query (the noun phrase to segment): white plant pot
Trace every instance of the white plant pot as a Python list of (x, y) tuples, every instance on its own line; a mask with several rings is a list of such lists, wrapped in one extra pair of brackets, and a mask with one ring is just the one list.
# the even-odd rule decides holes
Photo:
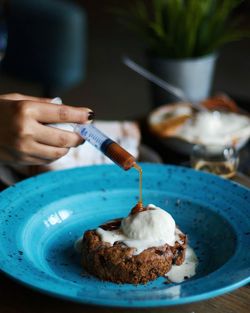
[[(203, 57), (186, 59), (174, 59), (152, 58), (149, 59), (151, 71), (158, 76), (170, 83), (183, 90), (189, 100), (195, 102), (200, 101), (209, 96), (210, 94), (211, 87), (217, 54), (215, 53)], [(179, 101), (179, 99), (160, 88), (161, 87), (153, 86), (154, 105), (157, 106), (165, 103)]]

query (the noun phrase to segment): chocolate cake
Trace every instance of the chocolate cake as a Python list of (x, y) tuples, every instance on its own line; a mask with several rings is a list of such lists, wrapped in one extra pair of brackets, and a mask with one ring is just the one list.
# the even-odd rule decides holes
[[(187, 245), (187, 237), (182, 232), (178, 230), (178, 238), (173, 246), (166, 244), (160, 246), (147, 248), (137, 255), (135, 252), (136, 248), (129, 247), (121, 241), (116, 241), (112, 246), (109, 242), (102, 241), (100, 236), (96, 230), (89, 230), (84, 233), (82, 243), (81, 258), (83, 268), (91, 274), (101, 279), (118, 283), (144, 284), (161, 276), (164, 276), (171, 268), (173, 264), (180, 265), (184, 262), (185, 256), (185, 252)], [(117, 219), (100, 226), (101, 229), (112, 231), (120, 228), (122, 219)]]

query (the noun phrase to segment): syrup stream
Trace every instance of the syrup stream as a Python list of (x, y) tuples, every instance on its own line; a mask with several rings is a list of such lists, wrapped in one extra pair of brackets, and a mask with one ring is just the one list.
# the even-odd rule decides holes
[(138, 207), (143, 208), (142, 190), (142, 169), (139, 165), (135, 163), (133, 166), (139, 173), (139, 196)]

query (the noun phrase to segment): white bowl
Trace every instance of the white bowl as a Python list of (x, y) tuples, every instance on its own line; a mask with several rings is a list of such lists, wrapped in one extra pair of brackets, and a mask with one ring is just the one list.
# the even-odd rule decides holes
[(248, 115), (239, 113), (231, 112), (205, 111), (195, 112), (189, 103), (175, 103), (162, 106), (151, 113), (148, 120), (148, 124), (150, 129), (166, 146), (170, 147), (176, 151), (185, 154), (190, 154), (194, 144), (212, 145), (210, 144), (225, 145), (232, 144), (237, 150), (241, 149), (247, 142), (250, 137), (250, 119)]

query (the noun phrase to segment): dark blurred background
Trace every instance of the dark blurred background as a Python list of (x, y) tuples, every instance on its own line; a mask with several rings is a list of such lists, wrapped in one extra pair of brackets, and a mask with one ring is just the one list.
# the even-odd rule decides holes
[[(79, 25), (85, 29), (78, 34), (84, 36), (82, 43), (84, 47), (82, 52), (86, 58), (86, 71), (80, 75), (73, 73), (72, 82), (66, 82), (64, 87), (52, 89), (38, 82), (35, 77), (30, 80), (29, 75), (21, 75), (22, 68), (17, 75), (13, 70), (7, 71), (3, 69), (0, 73), (0, 93), (17, 92), (39, 96), (48, 93), (52, 93), (62, 97), (65, 103), (69, 104), (89, 106), (94, 109), (98, 119), (131, 119), (144, 116), (152, 109), (152, 101), (149, 83), (127, 68), (121, 62), (121, 56), (125, 53), (143, 65), (147, 65), (144, 47), (133, 34), (117, 23), (116, 19), (110, 12), (111, 8), (119, 6), (127, 6), (134, 1), (96, 0), (57, 0), (55, 1), (73, 5), (73, 11), (78, 10), (84, 19), (82, 23), (71, 25), (73, 29)], [(220, 52), (214, 77), (213, 90), (227, 93), (246, 109), (250, 109), (250, 40), (243, 40), (225, 46)], [(57, 7), (52, 7), (49, 11), (49, 22), (43, 22), (39, 11), (37, 17), (41, 27), (49, 33), (53, 32), (54, 26), (60, 29), (56, 21), (60, 11)], [(26, 4), (27, 0), (16, 0), (13, 4), (18, 6), (14, 18), (26, 27), (30, 27), (30, 22), (27, 17), (23, 18), (22, 9), (27, 13)], [(18, 37), (19, 25), (14, 25), (13, 31), (19, 39), (18, 46), (8, 52), (14, 60), (16, 55), (20, 55), (22, 43), (22, 33)], [(248, 22), (250, 27), (250, 1), (245, 1), (237, 11), (248, 17)], [(64, 38), (59, 38), (62, 42), (59, 55), (65, 55), (70, 45), (68, 35)], [(46, 41), (46, 37), (37, 37), (34, 45), (40, 46)], [(47, 50), (49, 56), (54, 50), (50, 44)], [(46, 62), (47, 66), (53, 71), (54, 63)], [(32, 4), (44, 3), (48, 1), (34, 0)], [(7, 13), (10, 14), (11, 5), (7, 2)], [(74, 59), (80, 57), (76, 55)], [(80, 63), (80, 67), (85, 65)], [(26, 51), (26, 55), (30, 53)], [(41, 71), (43, 66), (41, 63)]]

